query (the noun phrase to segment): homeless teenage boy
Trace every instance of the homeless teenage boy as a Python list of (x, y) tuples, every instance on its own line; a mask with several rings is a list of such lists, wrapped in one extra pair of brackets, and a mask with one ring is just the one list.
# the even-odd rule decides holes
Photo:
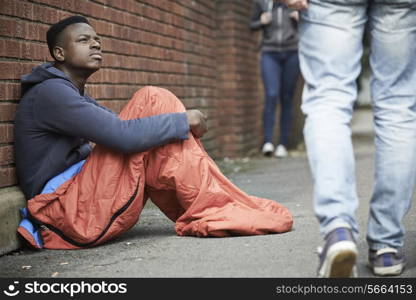
[[(18, 180), (27, 200), (27, 208), (21, 209), (22, 219), (17, 232), (35, 248), (59, 249), (74, 249), (95, 246), (118, 236), (135, 225), (147, 198), (151, 199), (167, 217), (174, 221), (177, 235), (208, 236), (253, 235), (291, 231), (293, 221), (291, 213), (283, 206), (274, 201), (247, 195), (231, 183), (221, 172), (205, 151), (199, 139), (206, 131), (204, 116), (197, 110), (186, 110), (178, 98), (166, 89), (154, 87), (146, 87), (137, 91), (119, 115), (100, 105), (84, 91), (87, 78), (100, 68), (102, 59), (100, 38), (83, 16), (71, 16), (51, 26), (47, 33), (47, 43), (55, 63), (46, 63), (34, 68), (33, 72), (22, 77), (22, 98), (16, 114), (15, 125), (15, 151)], [(94, 149), (89, 142), (95, 143)]]

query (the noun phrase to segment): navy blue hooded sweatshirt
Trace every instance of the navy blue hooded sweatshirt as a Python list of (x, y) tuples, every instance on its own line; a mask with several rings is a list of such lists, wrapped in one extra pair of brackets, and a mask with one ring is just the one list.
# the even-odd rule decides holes
[(48, 180), (59, 174), (72, 165), (84, 159), (89, 155), (91, 148), (89, 141), (105, 146), (113, 150), (125, 153), (140, 152), (177, 140), (188, 139), (189, 127), (185, 113), (163, 114), (144, 118), (128, 120), (121, 120), (118, 115), (109, 109), (99, 105), (93, 98), (81, 93), (65, 74), (50, 63), (46, 63), (33, 69), (32, 73), (22, 76), (21, 81), (22, 97), (17, 110), (15, 121), (15, 157), (17, 173), (19, 184), (25, 195), (26, 199), (30, 199), (39, 194)]

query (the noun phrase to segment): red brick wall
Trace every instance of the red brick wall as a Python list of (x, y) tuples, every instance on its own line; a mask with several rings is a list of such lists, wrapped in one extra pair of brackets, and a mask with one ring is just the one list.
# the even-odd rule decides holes
[(258, 148), (260, 140), (260, 127), (261, 93), (257, 63), (256, 35), (247, 28), (252, 1), (243, 0), (89, 0), (0, 0), (0, 188), (16, 184), (13, 156), (13, 120), (20, 93), (19, 82), (20, 76), (31, 71), (32, 67), (50, 59), (45, 40), (45, 34), (49, 25), (69, 15), (80, 14), (87, 17), (103, 40), (104, 56), (104, 67), (91, 78), (88, 85), (89, 94), (117, 112), (138, 88), (147, 85), (155, 85), (168, 88), (182, 100), (187, 108), (197, 108), (208, 114), (210, 131), (203, 139), (204, 145), (213, 157), (242, 156)]
[(242, 154), (251, 152), (259, 147), (259, 142), (263, 139), (260, 135), (262, 102), (258, 61), (258, 33), (253, 33), (248, 27), (251, 10), (251, 1), (219, 1), (217, 8), (218, 12), (217, 51), (220, 62), (217, 69), (219, 77), (218, 94), (219, 107), (221, 107), (219, 124), (222, 129), (220, 136), (223, 153), (231, 154), (235, 153)]

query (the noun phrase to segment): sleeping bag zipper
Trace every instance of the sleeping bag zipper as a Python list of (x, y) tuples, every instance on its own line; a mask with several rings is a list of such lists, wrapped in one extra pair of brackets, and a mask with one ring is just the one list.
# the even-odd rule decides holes
[[(48, 229), (52, 231), (62, 238), (62, 239), (71, 244), (78, 247), (88, 247), (93, 245), (94, 244), (103, 237), (117, 217), (120, 215), (129, 207), (136, 197), (138, 192), (140, 179), (139, 178), (137, 186), (134, 193), (133, 194), (123, 207), (120, 208), (111, 218), (109, 222), (105, 228), (98, 237), (94, 240), (90, 242), (86, 243), (81, 243), (76, 241), (71, 238), (66, 236), (61, 230), (51, 225), (34, 220), (38, 225), (42, 228)], [(34, 219), (33, 216), (32, 219)]]

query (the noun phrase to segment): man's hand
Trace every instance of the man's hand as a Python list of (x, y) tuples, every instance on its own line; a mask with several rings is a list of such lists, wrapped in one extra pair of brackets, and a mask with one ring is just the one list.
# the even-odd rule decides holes
[(272, 20), (272, 16), (271, 12), (263, 12), (260, 17), (260, 21), (262, 25), (266, 25), (270, 23)]
[(206, 123), (207, 118), (203, 113), (198, 110), (187, 110), (186, 113), (188, 119), (189, 127), (190, 125), (190, 130), (192, 133), (196, 138), (200, 138), (208, 131)]
[(288, 6), (289, 8), (297, 10), (303, 10), (308, 8), (308, 0), (281, 0), (281, 2), (282, 2)]
[(296, 21), (298, 22), (299, 20), (299, 12), (297, 11), (293, 11), (290, 13), (290, 17)]

